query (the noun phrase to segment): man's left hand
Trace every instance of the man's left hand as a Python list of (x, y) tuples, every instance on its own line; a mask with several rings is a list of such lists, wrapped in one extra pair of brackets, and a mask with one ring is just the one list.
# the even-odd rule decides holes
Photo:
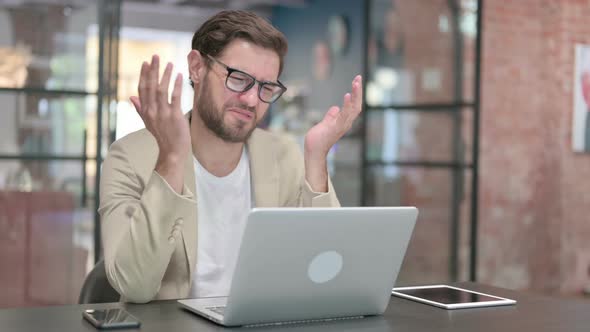
[(351, 128), (354, 121), (362, 111), (362, 77), (358, 74), (352, 82), (352, 93), (345, 93), (342, 108), (335, 106), (330, 107), (323, 120), (310, 129), (305, 136), (305, 156), (314, 159), (321, 158), (325, 158), (333, 145)]
[(344, 97), (342, 108), (336, 106), (332, 106), (322, 120), (308, 131), (305, 137), (304, 147), (305, 167), (306, 180), (310, 185), (313, 191), (318, 192), (328, 192), (327, 154), (334, 144), (351, 128), (354, 121), (362, 111), (362, 77), (358, 74), (352, 82), (352, 93), (346, 93)]

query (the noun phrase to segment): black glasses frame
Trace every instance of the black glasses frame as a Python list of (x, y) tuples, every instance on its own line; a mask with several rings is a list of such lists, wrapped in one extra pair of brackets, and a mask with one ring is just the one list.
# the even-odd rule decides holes
[[(243, 71), (231, 67), (218, 60), (210, 55), (206, 54), (209, 59), (215, 62), (224, 67), (227, 71), (227, 75), (225, 81), (225, 86), (230, 90), (234, 92), (240, 93), (245, 92), (249, 90), (258, 82), (258, 96), (259, 100), (265, 103), (271, 104), (275, 102), (282, 96), (287, 89), (280, 81), (275, 82), (265, 81), (260, 81), (251, 75)], [(240, 90), (233, 89), (228, 85), (228, 81), (232, 73), (236, 72), (244, 75), (252, 80), (244, 89)], [(264, 86), (276, 87), (280, 88), (280, 92), (272, 100), (268, 101), (263, 99), (261, 95), (262, 90)]]

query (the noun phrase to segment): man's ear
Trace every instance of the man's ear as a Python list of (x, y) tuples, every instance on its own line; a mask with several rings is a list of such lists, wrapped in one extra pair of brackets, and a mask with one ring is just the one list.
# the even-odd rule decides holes
[(203, 76), (207, 67), (207, 63), (205, 57), (197, 50), (192, 49), (187, 56), (188, 63), (189, 77), (194, 84), (198, 84), (200, 80)]

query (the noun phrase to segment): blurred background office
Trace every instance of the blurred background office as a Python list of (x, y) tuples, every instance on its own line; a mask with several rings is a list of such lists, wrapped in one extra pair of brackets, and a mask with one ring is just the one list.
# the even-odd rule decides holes
[[(248, 9), (268, 18), (290, 41), (282, 80), (289, 90), (272, 108), (261, 126), (302, 139), (307, 129), (322, 118), (329, 106), (340, 103), (356, 73), (365, 75), (364, 114), (329, 154), (329, 171), (343, 206), (381, 206), (416, 205), (421, 211), (397, 284), (403, 285), (472, 280), (503, 287), (579, 297), (590, 285), (590, 173), (590, 158), (582, 138), (590, 95), (590, 26), (584, 21), (590, 14), (590, 1), (504, 0), (33, 0), (0, 0), (0, 308), (76, 303), (85, 276), (101, 256), (99, 218), (97, 214), (100, 165), (113, 141), (144, 126), (127, 99), (136, 93), (140, 64), (154, 53), (175, 64), (175, 71), (187, 73), (186, 57), (194, 31), (210, 16), (223, 9)], [(192, 108), (192, 90), (186, 80), (183, 89), (183, 110)]]

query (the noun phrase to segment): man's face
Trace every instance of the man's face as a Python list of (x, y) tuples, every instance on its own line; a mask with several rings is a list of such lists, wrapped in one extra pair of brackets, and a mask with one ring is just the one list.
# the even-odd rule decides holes
[[(221, 65), (212, 61), (200, 86), (197, 104), (197, 112), (207, 127), (216, 135), (227, 142), (245, 142), (268, 110), (269, 104), (262, 102), (258, 96), (258, 82), (249, 90), (240, 93), (229, 90), (225, 85), (227, 70)], [(246, 72), (260, 81), (266, 81), (277, 82), (280, 62), (279, 57), (274, 51), (257, 46), (245, 40), (237, 39), (230, 43), (217, 59), (230, 67)]]

